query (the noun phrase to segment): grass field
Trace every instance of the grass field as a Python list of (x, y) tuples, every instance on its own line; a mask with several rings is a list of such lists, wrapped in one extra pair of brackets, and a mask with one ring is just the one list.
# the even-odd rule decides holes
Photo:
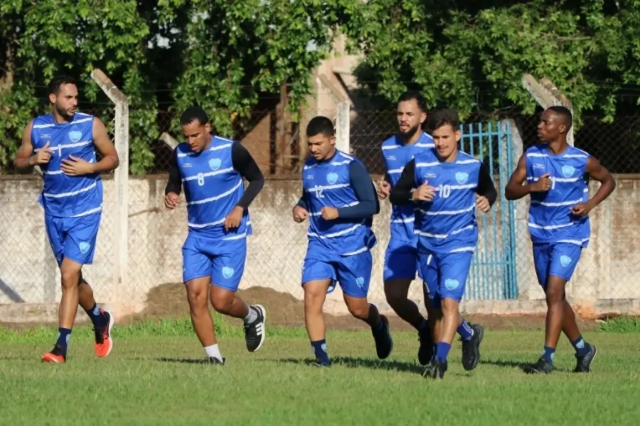
[(369, 332), (331, 332), (328, 345), (335, 364), (331, 369), (318, 369), (307, 364), (311, 354), (303, 329), (271, 329), (264, 347), (256, 355), (246, 352), (240, 330), (219, 322), (220, 345), (228, 364), (222, 367), (196, 363), (203, 355), (188, 320), (172, 320), (159, 323), (146, 322), (114, 329), (115, 348), (107, 359), (98, 359), (93, 355), (91, 331), (86, 327), (74, 329), (68, 363), (63, 365), (40, 364), (39, 357), (53, 343), (55, 328), (38, 328), (16, 331), (0, 328), (0, 424), (63, 425), (77, 424), (158, 425), (180, 424), (201, 425), (444, 425), (550, 424), (593, 425), (637, 425), (640, 421), (640, 321), (634, 320), (605, 325), (602, 331), (587, 333), (585, 337), (600, 349), (591, 375), (578, 375), (570, 372), (574, 365), (573, 349), (563, 340), (556, 361), (558, 371), (548, 376), (528, 376), (521, 370), (522, 364), (536, 361), (542, 341), (542, 331), (487, 331), (482, 348), (482, 362), (475, 371), (468, 373), (461, 368), (459, 343), (454, 345), (449, 369), (443, 382), (421, 377), (422, 368), (416, 364), (417, 337), (412, 333), (395, 333), (395, 350), (389, 360), (377, 361)]

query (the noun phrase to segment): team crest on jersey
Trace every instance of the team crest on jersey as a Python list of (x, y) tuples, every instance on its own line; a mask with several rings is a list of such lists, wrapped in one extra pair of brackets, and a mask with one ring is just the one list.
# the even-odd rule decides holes
[(211, 170), (216, 171), (220, 168), (221, 164), (221, 159), (219, 158), (212, 158), (214, 159), (210, 159), (208, 164), (211, 169)]
[(79, 248), (82, 254), (86, 254), (89, 250), (91, 246), (88, 242), (80, 242), (79, 244)]
[(572, 260), (569, 256), (563, 255), (561, 255), (560, 260), (561, 265), (564, 267), (566, 267), (570, 265), (572, 261)]
[(222, 273), (224, 277), (224, 278), (228, 279), (232, 277), (234, 273), (235, 272), (233, 268), (224, 266), (222, 269)]
[(562, 166), (562, 174), (567, 178), (572, 177), (575, 172), (575, 168), (572, 166)]
[(74, 143), (79, 142), (82, 136), (82, 132), (80, 131), (70, 131), (68, 134), (70, 140)]
[(333, 172), (327, 175), (327, 182), (330, 184), (335, 184), (338, 180), (338, 174)]
[(460, 184), (464, 184), (468, 181), (469, 175), (468, 173), (462, 172), (459, 172), (455, 173), (455, 178), (459, 185)]
[(455, 279), (446, 279), (445, 282), (445, 287), (449, 290), (455, 290), (459, 285), (459, 281)]

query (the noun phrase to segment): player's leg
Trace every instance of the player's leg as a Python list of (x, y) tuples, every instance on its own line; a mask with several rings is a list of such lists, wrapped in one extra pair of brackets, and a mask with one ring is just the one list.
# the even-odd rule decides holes
[[(101, 214), (94, 214), (76, 218), (67, 219), (68, 225), (64, 259), (71, 259), (83, 265), (92, 264), (95, 252), (101, 217)], [(94, 349), (97, 356), (104, 357), (109, 355), (113, 347), (113, 340), (111, 336), (111, 331), (114, 324), (114, 319), (110, 312), (98, 308), (91, 287), (83, 278), (81, 269), (78, 279), (78, 297), (79, 303), (91, 319), (94, 329), (95, 338)]]
[(367, 323), (371, 328), (376, 347), (377, 356), (381, 359), (385, 359), (391, 354), (393, 347), (393, 341), (390, 334), (388, 320), (384, 315), (380, 315), (376, 306), (368, 302), (367, 295), (370, 283), (372, 264), (372, 258), (370, 250), (356, 255), (341, 257), (338, 262), (337, 274), (339, 282), (343, 291), (344, 299), (348, 309), (354, 317)]
[[(442, 311), (441, 298), (438, 290), (439, 272), (437, 262), (437, 258), (431, 252), (423, 250), (418, 250), (418, 267), (420, 276), (423, 280), (423, 294), (425, 298), (425, 306), (428, 310), (429, 322), (434, 343), (440, 341), (442, 334), (443, 316)], [(424, 374), (429, 376), (430, 372), (430, 367), (435, 358), (435, 343), (431, 349), (431, 355), (427, 363), (427, 368)]]
[(215, 310), (222, 314), (243, 320), (246, 346), (251, 353), (260, 349), (266, 337), (266, 309), (261, 305), (248, 306), (241, 298), (236, 295), (245, 268), (246, 252), (246, 239), (225, 241), (221, 252), (213, 257), (213, 263), (211, 297), (211, 301)]
[[(442, 378), (448, 367), (447, 360), (455, 334), (460, 331), (459, 328), (465, 323), (459, 311), (459, 304), (464, 295), (467, 279), (473, 256), (473, 252), (459, 252), (433, 256), (437, 259), (438, 275), (438, 292), (441, 298), (442, 312), (442, 327), (436, 347), (436, 354), (432, 372), (432, 378)], [(480, 357), (479, 348), (483, 333), (482, 327), (477, 328), (469, 330), (468, 340), (463, 340), (463, 365), (465, 369), (470, 370), (476, 367)]]
[[(390, 306), (399, 317), (413, 326), (419, 332), (420, 345), (418, 356), (420, 364), (425, 365), (429, 362), (433, 352), (433, 342), (430, 324), (421, 314), (416, 304), (407, 298), (411, 283), (415, 276), (418, 262), (416, 249), (408, 243), (397, 245), (391, 241), (385, 253), (384, 282), (385, 297)], [(425, 299), (425, 305), (429, 303)]]
[(305, 325), (315, 357), (315, 365), (322, 367), (329, 367), (331, 364), (327, 349), (326, 338), (326, 329), (323, 312), (323, 307), (326, 297), (327, 292), (332, 291), (336, 283), (337, 276), (334, 266), (323, 255), (323, 259), (314, 258), (312, 253), (308, 252), (303, 263), (301, 280), (304, 292), (304, 307)]
[(200, 251), (197, 240), (189, 235), (182, 249), (183, 255), (183, 281), (185, 285), (190, 312), (191, 321), (195, 332), (206, 353), (207, 359), (216, 364), (224, 364), (225, 360), (221, 354), (216, 339), (213, 321), (208, 305), (209, 295), (209, 290), (211, 283), (212, 261), (208, 255)]

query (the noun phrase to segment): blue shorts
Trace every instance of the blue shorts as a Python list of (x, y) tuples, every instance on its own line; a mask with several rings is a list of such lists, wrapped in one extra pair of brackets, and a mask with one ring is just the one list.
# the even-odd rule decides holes
[(183, 255), (183, 283), (187, 282), (197, 278), (210, 277), (212, 284), (236, 293), (244, 271), (246, 256), (246, 238), (222, 241), (196, 237), (189, 234), (182, 249)]
[(557, 276), (567, 281), (571, 279), (581, 255), (582, 247), (576, 244), (566, 243), (537, 243), (533, 245), (533, 251), (535, 268), (539, 283), (546, 290), (548, 280), (551, 275)]
[(97, 237), (100, 225), (101, 213), (97, 213), (79, 217), (66, 218), (53, 216), (45, 214), (45, 226), (49, 241), (58, 265), (61, 266), (63, 259), (67, 258), (83, 265), (92, 263), (94, 256)]
[(422, 279), (422, 275), (419, 269), (418, 254), (416, 245), (406, 241), (400, 241), (391, 239), (385, 253), (383, 279), (385, 282), (394, 280), (405, 279), (414, 280), (416, 275), (416, 269), (418, 272), (418, 276)]
[(431, 303), (434, 308), (440, 308), (442, 298), (448, 298), (460, 302), (464, 296), (467, 279), (473, 258), (474, 253), (469, 251), (450, 253), (436, 253), (419, 250), (419, 256), (420, 266), (429, 294), (429, 298)]
[(302, 279), (302, 284), (312, 281), (318, 280), (331, 279), (332, 281), (329, 292), (333, 291), (338, 281), (344, 294), (357, 298), (366, 298), (370, 282), (372, 267), (372, 256), (370, 251), (366, 251), (352, 256), (331, 255), (316, 253), (308, 251), (303, 264)]

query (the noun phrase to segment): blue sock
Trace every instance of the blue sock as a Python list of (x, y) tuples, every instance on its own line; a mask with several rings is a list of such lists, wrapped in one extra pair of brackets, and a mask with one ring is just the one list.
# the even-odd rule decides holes
[(57, 340), (56, 345), (60, 347), (64, 355), (66, 356), (67, 349), (69, 338), (70, 340), (71, 329), (63, 328), (59, 328), (59, 331)]
[(457, 332), (461, 337), (463, 341), (470, 341), (473, 335), (473, 330), (469, 325), (463, 318), (462, 321), (461, 325), (457, 328)]
[(447, 360), (448, 354), (451, 348), (451, 344), (444, 342), (438, 342), (436, 345), (436, 360), (439, 362), (444, 362)]
[(584, 341), (583, 337), (580, 335), (576, 340), (571, 342), (576, 352), (576, 356), (582, 357), (586, 355), (589, 351), (590, 347), (588, 343)]
[(312, 348), (313, 348), (316, 359), (322, 363), (329, 364), (330, 362), (327, 351), (326, 343), (325, 339), (317, 341), (312, 341), (311, 344)]
[(95, 327), (104, 327), (107, 325), (107, 321), (105, 316), (101, 313), (99, 308), (98, 308), (96, 303), (94, 303), (93, 307), (88, 310), (84, 311), (87, 313)]
[(548, 362), (553, 363), (555, 357), (555, 353), (556, 349), (555, 348), (551, 348), (547, 346), (544, 346), (544, 351), (542, 357)]

